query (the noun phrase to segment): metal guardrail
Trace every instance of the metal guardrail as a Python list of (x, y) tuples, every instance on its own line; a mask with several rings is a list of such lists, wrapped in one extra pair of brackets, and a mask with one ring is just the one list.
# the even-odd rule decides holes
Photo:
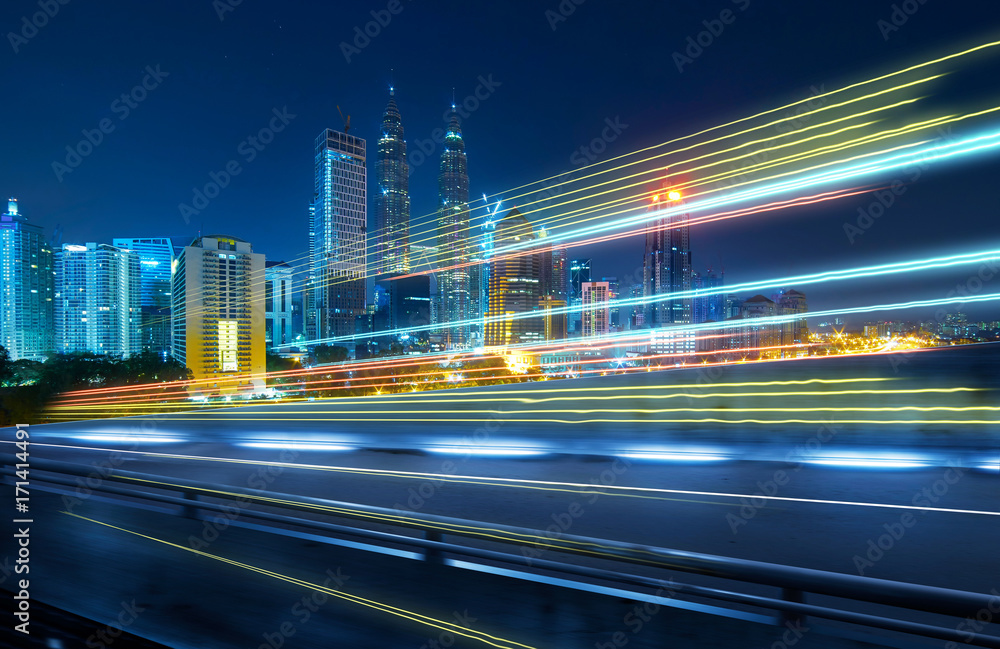
[[(780, 599), (670, 581), (671, 592), (770, 609), (779, 613), (782, 620), (803, 620), (807, 616), (951, 641), (972, 646), (1000, 648), (1000, 637), (960, 629), (961, 620), (950, 628), (805, 603), (807, 593), (973, 620), (1000, 605), (1000, 599), (991, 595), (671, 549), (565, 534), (554, 538), (539, 530), (412, 512), (401, 512), (393, 509), (125, 471), (116, 471), (101, 478), (100, 484), (87, 487), (94, 491), (179, 506), (178, 513), (197, 519), (197, 511), (232, 512), (232, 501), (252, 502), (269, 508), (323, 513), (334, 518), (378, 518), (377, 523), (422, 531), (424, 538), (244, 508), (239, 517), (324, 532), (347, 535), (423, 549), (424, 560), (442, 562), (445, 554), (480, 558), (644, 588), (663, 588), (663, 579), (492, 550), (445, 541), (445, 537), (477, 538), (500, 544), (533, 545), (550, 551), (595, 557), (602, 559), (780, 588)], [(93, 477), (94, 467), (58, 461), (32, 459), (33, 481), (76, 487), (78, 482), (64, 476)], [(3, 475), (13, 475), (14, 467), (5, 465)], [(147, 490), (175, 491), (179, 496)], [(273, 532), (288, 533), (287, 529), (274, 527)]]

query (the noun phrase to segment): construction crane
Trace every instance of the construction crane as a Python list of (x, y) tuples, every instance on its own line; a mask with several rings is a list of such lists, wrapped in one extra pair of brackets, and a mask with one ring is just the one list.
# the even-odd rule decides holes
[(350, 127), (350, 115), (347, 115), (346, 120), (338, 104), (337, 105), (338, 112), (340, 115), (341, 119), (344, 123), (344, 132), (348, 134)]

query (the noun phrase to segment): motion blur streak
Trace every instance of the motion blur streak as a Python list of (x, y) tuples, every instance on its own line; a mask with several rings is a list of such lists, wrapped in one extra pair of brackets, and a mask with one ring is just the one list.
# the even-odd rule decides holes
[(110, 528), (241, 568), (262, 574), (303, 587), (330, 595), (349, 602), (360, 605), (471, 639), (501, 649), (512, 649), (519, 647), (526, 649), (533, 649), (533, 647), (494, 636), (449, 622), (417, 613), (365, 598), (243, 563), (150, 536), (124, 528), (69, 512), (64, 511), (60, 513)]

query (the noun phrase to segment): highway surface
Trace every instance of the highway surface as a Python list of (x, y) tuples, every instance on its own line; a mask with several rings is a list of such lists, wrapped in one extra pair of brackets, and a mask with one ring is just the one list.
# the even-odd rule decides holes
[[(152, 473), (167, 486), (174, 479), (187, 479), (542, 530), (551, 535), (572, 534), (985, 593), (1000, 589), (995, 546), (1000, 534), (1000, 448), (996, 436), (999, 345), (987, 345), (890, 356), (824, 359), (679, 370), (610, 377), (195, 412), (145, 418), (65, 423), (31, 427), (31, 457), (92, 465), (96, 482), (109, 471)], [(91, 497), (85, 479), (61, 496), (39, 496), (47, 531), (70, 529), (90, 535), (91, 550), (105, 537), (112, 548), (121, 542), (118, 531), (91, 528), (101, 523), (61, 522), (62, 510), (181, 541), (209, 531), (208, 523), (154, 513), (128, 512)], [(293, 551), (277, 564), (295, 568), (300, 546), (278, 544), (235, 528), (221, 533), (243, 551)], [(80, 584), (59, 583), (59, 570), (71, 570), (50, 537), (40, 555), (51, 561), (41, 593), (58, 600)], [(172, 562), (144, 540), (132, 538), (121, 552), (147, 548), (149, 560)], [(544, 545), (525, 543), (524, 556), (551, 557)], [(581, 635), (588, 642), (605, 632), (599, 627)], [(372, 558), (353, 558), (356, 574)], [(479, 581), (453, 577), (474, 591)]]

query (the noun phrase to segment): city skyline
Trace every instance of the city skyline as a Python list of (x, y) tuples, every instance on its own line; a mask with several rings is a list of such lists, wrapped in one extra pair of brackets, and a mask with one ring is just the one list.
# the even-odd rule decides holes
[[(406, 116), (413, 222), (433, 220), (437, 201), (436, 172), (442, 145), (435, 132), (446, 128), (445, 112), (454, 92), (465, 127), (474, 130), (476, 154), (470, 162), (471, 197), (496, 193), (562, 171), (579, 172), (584, 163), (599, 162), (707, 125), (706, 112), (721, 121), (744, 113), (726, 95), (735, 92), (747, 108), (766, 105), (765, 97), (806, 98), (890, 65), (914, 62), (924, 52), (949, 52), (953, 43), (979, 42), (982, 28), (957, 16), (944, 16), (942, 26), (915, 20), (886, 41), (874, 26), (883, 17), (879, 7), (857, 2), (822, 10), (825, 20), (859, 42), (851, 51), (837, 52), (834, 37), (768, 31), (777, 9), (753, 4), (744, 16), (765, 31), (752, 35), (735, 22), (704, 53), (678, 71), (672, 55), (685, 49), (687, 36), (698, 36), (704, 17), (696, 7), (678, 6), (666, 31), (653, 39), (629, 38), (633, 51), (608, 50), (597, 69), (621, 73), (589, 85), (579, 74), (545, 81), (527, 73), (527, 64), (501, 63), (481, 53), (447, 65), (418, 66), (399, 60), (399, 52), (424, 43), (419, 35), (433, 28), (430, 16), (406, 8), (406, 29), (401, 21), (348, 62), (343, 59), (294, 68), (305, 56), (306, 26), (283, 24), (247, 6), (226, 15), (225, 25), (255, 26), (274, 37), (274, 47), (258, 53), (222, 33), (208, 56), (226, 66), (229, 57), (260, 70), (267, 84), (251, 87), (239, 79), (197, 77), (190, 59), (175, 52), (164, 58), (160, 38), (174, 21), (187, 20), (195, 30), (215, 29), (219, 17), (172, 7), (145, 39), (127, 39), (102, 79), (84, 87), (45, 69), (79, 40), (55, 20), (16, 55), (44, 72), (35, 79), (14, 68), (11, 81), (22, 101), (10, 107), (13, 117), (28, 128), (2, 132), (15, 155), (0, 162), (0, 190), (30, 206), (31, 218), (51, 235), (59, 225), (66, 241), (110, 243), (114, 237), (197, 236), (198, 232), (226, 232), (266, 244), (269, 259), (293, 260), (307, 253), (303, 239), (291, 230), (305, 231), (302, 206), (310, 192), (310, 143), (320, 129), (341, 126), (337, 106), (353, 117), (353, 133), (373, 143), (377, 140), (390, 84)], [(930, 166), (916, 182), (903, 175), (906, 192), (893, 198), (893, 206), (852, 240), (844, 229), (873, 211), (874, 197), (865, 195), (757, 220), (706, 226), (692, 233), (693, 266), (724, 271), (734, 281), (769, 277), (765, 254), (743, 244), (750, 239), (809, 247), (810, 257), (787, 262), (791, 272), (816, 265), (833, 269), (842, 254), (873, 261), (900, 247), (930, 250), (917, 234), (947, 210), (950, 195), (967, 196), (969, 216), (942, 233), (942, 244), (966, 246), (998, 208), (998, 197), (987, 189), (997, 163), (987, 158), (983, 163)], [(524, 58), (546, 61), (556, 56), (545, 45), (554, 39), (567, 44), (567, 55), (588, 56), (581, 44), (596, 36), (595, 20), (619, 34), (628, 27), (607, 8), (591, 6), (552, 26), (541, 11), (523, 25), (535, 38)], [(569, 251), (569, 257), (593, 257), (601, 275), (629, 277), (643, 243), (638, 239)], [(60, 181), (51, 170), (106, 115), (116, 127)], [(123, 121), (109, 108), (113, 100), (142, 81), (159, 62), (165, 74)], [(203, 205), (194, 197), (224, 171), (229, 160), (238, 162), (241, 172), (185, 222), (177, 205)], [(37, 129), (40, 81), (57, 90), (53, 99), (80, 111), (51, 118), (44, 131)], [(178, 90), (189, 83), (228, 116), (224, 124), (210, 111), (177, 107), (191, 96)], [(774, 74), (732, 78), (730, 88), (715, 88), (709, 83), (732, 59), (740, 70), (774, 70)], [(329, 91), (298, 83), (329, 64), (344, 82)], [(751, 44), (770, 35), (790, 49), (809, 52), (810, 65)], [(571, 120), (518, 118), (529, 105), (546, 116), (562, 105), (584, 106)], [(138, 165), (128, 165), (133, 145), (148, 146), (155, 133), (159, 155)], [(496, 10), (455, 7), (457, 17), (486, 11), (499, 27), (512, 21)], [(836, 307), (848, 301), (822, 290), (810, 294), (814, 305)], [(137, 230), (135, 216), (140, 213), (160, 222), (156, 233)], [(945, 294), (962, 278), (954, 276), (926, 288), (934, 295)], [(481, 45), (485, 35), (455, 34), (455, 46)], [(275, 126), (262, 150), (245, 142)], [(290, 230), (277, 238), (266, 233), (276, 217)], [(81, 55), (104, 61), (105, 46), (96, 44)], [(98, 195), (107, 178), (130, 179)], [(417, 226), (410, 240), (434, 237)], [(375, 155), (369, 151), (368, 174), (375, 178)], [(887, 302), (898, 289), (890, 286), (877, 302)], [(821, 10), (801, 7), (804, 21)], [(245, 98), (237, 105), (229, 98), (236, 91)], [(350, 26), (337, 39), (350, 42)], [(521, 142), (520, 156), (507, 142)], [(367, 227), (376, 228), (370, 206)], [(363, 24), (364, 11), (352, 16)], [(127, 11), (109, 24), (127, 19)]]
[(0, 424), (7, 447), (9, 557), (0, 556), (0, 585), (14, 604), (2, 646), (101, 646), (115, 649), (381, 647), (671, 649), (1000, 645), (995, 562), (1000, 414), (1000, 191), (1000, 11), (982, 0), (803, 3), (738, 0), (619, 3), (372, 0), (366, 3), (11, 0), (0, 5), (5, 112), (0, 127), (0, 372)]

